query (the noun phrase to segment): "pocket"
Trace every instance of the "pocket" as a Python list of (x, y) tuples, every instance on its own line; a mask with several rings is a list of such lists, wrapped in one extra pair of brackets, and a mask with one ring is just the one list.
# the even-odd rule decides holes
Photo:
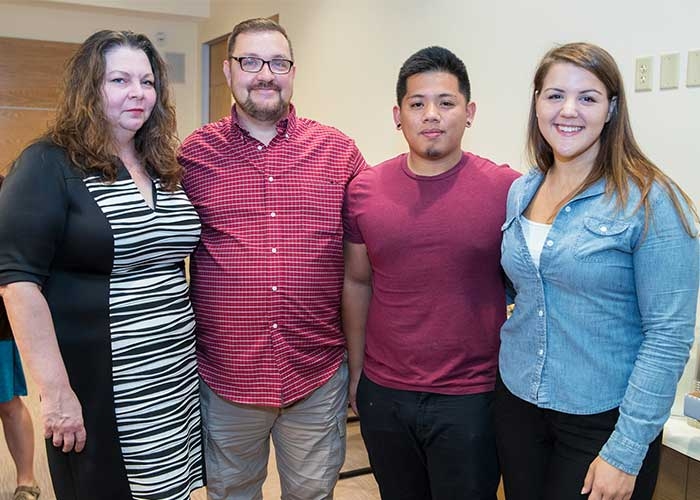
[(631, 251), (629, 239), (629, 231), (630, 223), (613, 219), (597, 217), (586, 217), (583, 221), (583, 225), (576, 240), (575, 257), (584, 262), (601, 262), (612, 264), (618, 264), (629, 258)]
[(318, 234), (342, 234), (342, 209), (344, 197), (344, 185), (330, 181), (307, 183), (300, 186), (297, 192), (297, 207), (299, 212), (307, 222), (311, 223)]

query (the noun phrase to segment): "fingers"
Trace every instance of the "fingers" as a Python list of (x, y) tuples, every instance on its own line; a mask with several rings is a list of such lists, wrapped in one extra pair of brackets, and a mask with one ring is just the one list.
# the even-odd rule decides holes
[(52, 425), (48, 421), (44, 426), (44, 437), (51, 440), (53, 446), (60, 449), (65, 453), (73, 451), (80, 452), (84, 449), (86, 441), (86, 431), (82, 422), (74, 425)]
[(51, 439), (53, 446), (60, 449), (65, 453), (72, 452), (70, 451), (80, 452), (84, 449), (86, 441), (86, 432), (84, 428), (82, 428), (76, 432), (52, 432), (45, 436), (46, 439)]
[(74, 449), (74, 451), (79, 453), (80, 452), (84, 449), (86, 441), (86, 431), (83, 426), (75, 435), (76, 435), (76, 439)]
[(590, 493), (592, 489), (592, 487), (594, 476), (593, 472), (590, 466), (585, 477), (582, 489), (581, 491), (581, 495), (586, 495)]
[(357, 408), (356, 401), (355, 399), (351, 399), (350, 402), (351, 407), (356, 416), (360, 417), (359, 416), (359, 413)]
[[(75, 433), (64, 433), (63, 436), (63, 442), (62, 451), (65, 453), (72, 451), (75, 443)], [(56, 445), (54, 441), (54, 447)], [(53, 440), (55, 441), (55, 436)]]

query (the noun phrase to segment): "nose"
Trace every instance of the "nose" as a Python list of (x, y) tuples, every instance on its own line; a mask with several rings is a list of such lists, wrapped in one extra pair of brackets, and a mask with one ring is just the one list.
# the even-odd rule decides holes
[(425, 104), (423, 119), (425, 121), (435, 121), (439, 120), (440, 116), (438, 110), (438, 106), (431, 102)]
[(144, 93), (143, 89), (140, 81), (139, 83), (138, 81), (133, 83), (130, 87), (129, 92), (129, 97), (133, 99), (139, 99), (143, 97)]
[(560, 113), (563, 116), (577, 116), (577, 102), (575, 97), (569, 97), (564, 100)]
[(269, 81), (275, 78), (275, 74), (271, 71), (270, 67), (270, 63), (269, 61), (265, 61), (260, 71), (256, 74), (258, 78), (265, 79), (263, 80)]

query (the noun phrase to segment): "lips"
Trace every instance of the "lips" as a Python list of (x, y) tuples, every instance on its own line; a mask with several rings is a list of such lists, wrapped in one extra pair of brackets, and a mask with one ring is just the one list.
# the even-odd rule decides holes
[(580, 132), (585, 127), (579, 126), (557, 124), (555, 125), (558, 131), (565, 134), (574, 134)]
[(434, 138), (438, 137), (444, 133), (441, 129), (429, 129), (421, 131), (421, 135), (425, 136), (429, 138)]
[(145, 109), (141, 108), (131, 108), (133, 109), (129, 109), (125, 110), (125, 112), (130, 113), (143, 113)]

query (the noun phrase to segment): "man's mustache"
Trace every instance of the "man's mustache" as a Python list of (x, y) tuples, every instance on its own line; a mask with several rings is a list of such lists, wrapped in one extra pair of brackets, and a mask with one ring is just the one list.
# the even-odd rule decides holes
[(279, 91), (281, 90), (278, 86), (273, 83), (270, 83), (262, 82), (249, 87), (250, 90), (274, 90)]

